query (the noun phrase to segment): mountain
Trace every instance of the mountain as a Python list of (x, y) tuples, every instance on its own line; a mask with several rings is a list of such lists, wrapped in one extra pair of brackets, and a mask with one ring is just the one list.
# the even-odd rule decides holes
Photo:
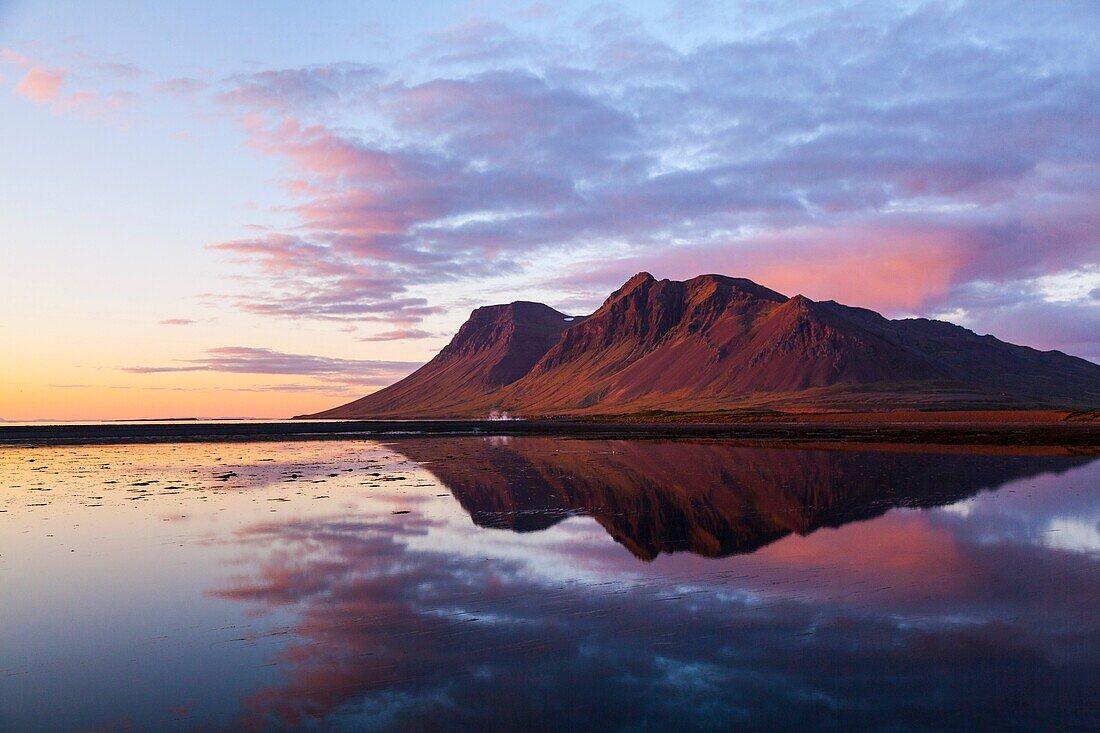
[(542, 304), (523, 302), (476, 309), (448, 346), (421, 369), (396, 384), (348, 404), (306, 418), (484, 417), (496, 409), (527, 417), (623, 413), (658, 409), (691, 412), (753, 408), (1043, 408), (1095, 409), (1100, 403), (1100, 366), (1070, 355), (1009, 344), (946, 322), (918, 319), (890, 320), (873, 311), (799, 296), (788, 297), (745, 279), (706, 274), (686, 281), (659, 280), (640, 272), (617, 290), (589, 317), (570, 317)]
[(523, 377), (560, 338), (564, 330), (578, 320), (539, 303), (518, 301), (507, 305), (496, 305), (477, 308), (448, 345), (433, 359), (408, 377), (384, 389), (343, 406), (314, 416), (340, 418), (349, 416), (382, 415), (397, 417), (433, 415), (460, 415), (475, 407), (481, 417), (491, 406), (500, 389)]

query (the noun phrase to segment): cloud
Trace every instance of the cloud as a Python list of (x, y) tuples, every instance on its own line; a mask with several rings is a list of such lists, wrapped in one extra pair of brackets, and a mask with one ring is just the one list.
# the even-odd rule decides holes
[(153, 85), (154, 90), (162, 93), (176, 95), (191, 95), (202, 91), (208, 88), (209, 84), (202, 80), (189, 77), (177, 77), (158, 82)]
[(522, 6), (512, 11), (518, 16), (528, 18), (543, 18), (554, 14), (554, 7), (548, 3), (540, 2), (534, 2)]
[(157, 322), (161, 325), (181, 326), (194, 324), (196, 321), (184, 318), (172, 318), (166, 319)]
[(229, 88), (218, 95), (223, 103), (233, 107), (255, 109), (271, 112), (297, 114), (344, 102), (357, 100), (363, 89), (382, 79), (382, 73), (378, 68), (356, 63), (337, 63), (293, 69), (271, 70), (231, 77)]
[(0, 48), (0, 61), (5, 63), (14, 65), (21, 68), (29, 68), (33, 63), (30, 58), (10, 48)]
[(139, 77), (143, 74), (143, 70), (139, 66), (130, 63), (110, 62), (95, 63), (93, 68), (100, 73), (109, 76), (126, 79), (135, 79)]
[(131, 64), (108, 62), (86, 62), (76, 71), (66, 67), (49, 66), (10, 49), (0, 49), (0, 60), (26, 70), (21, 79), (12, 90), (15, 94), (33, 103), (48, 106), (53, 114), (77, 113), (87, 118), (110, 122), (120, 121), (119, 114), (131, 105), (137, 97), (135, 92), (123, 89), (99, 90), (84, 88), (67, 91), (77, 76), (76, 83), (95, 81), (95, 77), (106, 77), (118, 80), (131, 80), (141, 75), (141, 69)]
[(64, 69), (49, 69), (39, 66), (32, 66), (14, 89), (15, 93), (35, 103), (48, 104), (57, 102), (61, 96), (61, 89), (64, 83), (66, 73)]
[(413, 339), (433, 338), (439, 335), (417, 328), (404, 328), (385, 331), (368, 336), (361, 337), (359, 340), (368, 342)]
[(458, 25), (430, 35), (424, 51), (433, 55), (438, 62), (449, 63), (478, 63), (517, 59), (523, 57), (530, 48), (531, 39), (520, 36), (502, 23), (486, 20), (477, 20)]
[(240, 305), (255, 312), (297, 317), (347, 317), (362, 313), (413, 325), (424, 313), (395, 306), (425, 287), (511, 273), (536, 283), (562, 283), (561, 274), (671, 269), (685, 275), (717, 269), (733, 275), (756, 275), (770, 286), (842, 299), (894, 312), (944, 313), (965, 284), (981, 281), (1016, 282), (1100, 263), (1100, 139), (1100, 57), (1080, 18), (1098, 19), (1096, 5), (1070, 3), (1054, 12), (1023, 5), (1001, 14), (982, 2), (761, 10), (751, 24), (731, 24), (705, 42), (667, 43), (632, 18), (594, 11), (576, 22), (570, 35), (524, 35), (494, 20), (458, 26), (431, 38), (432, 60), (420, 72), (350, 63), (283, 69), (231, 77), (218, 96), (223, 108), (239, 121), (249, 147), (283, 162), (293, 224), (245, 242), (216, 245), (256, 264), (269, 286), (241, 295)]
[(259, 262), (268, 280), (264, 294), (243, 296), (237, 304), (244, 310), (259, 314), (339, 320), (380, 321), (391, 323), (413, 323), (440, 310), (419, 297), (400, 297), (407, 284), (392, 267), (346, 256), (337, 248), (319, 246), (285, 234), (266, 234), (256, 238), (230, 241), (212, 245), (211, 249)]
[(122, 371), (139, 374), (191, 372), (223, 372), (227, 373), (308, 376), (348, 383), (374, 385), (391, 383), (407, 375), (421, 365), (419, 363), (391, 361), (356, 360), (286, 353), (263, 348), (241, 347), (220, 347), (207, 350), (205, 357), (183, 360), (179, 364), (166, 366), (143, 366), (121, 367)]
[(955, 318), (980, 333), (990, 333), (1010, 342), (1025, 344), (1043, 350), (1059, 350), (1100, 363), (1100, 304), (1087, 298), (1065, 301), (1050, 301), (1039, 292), (1034, 281), (1014, 282), (1006, 288), (993, 284), (973, 284), (959, 289), (950, 299), (956, 306)]

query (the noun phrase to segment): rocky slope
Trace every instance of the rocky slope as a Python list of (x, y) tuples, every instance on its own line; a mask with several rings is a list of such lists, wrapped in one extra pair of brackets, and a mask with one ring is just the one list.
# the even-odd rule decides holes
[(392, 386), (354, 402), (310, 417), (352, 418), (485, 417), (492, 410), (505, 410), (526, 417), (572, 414), (620, 413), (656, 409), (694, 411), (764, 407), (1020, 407), (1094, 408), (1100, 404), (1100, 366), (1072, 356), (1014, 345), (943, 322), (920, 319), (889, 320), (869, 310), (795, 296), (790, 298), (745, 279), (706, 274), (684, 282), (657, 279), (640, 272), (615, 292), (591, 316), (573, 319), (544, 305), (523, 302), (477, 309), (448, 346), (420, 370)]

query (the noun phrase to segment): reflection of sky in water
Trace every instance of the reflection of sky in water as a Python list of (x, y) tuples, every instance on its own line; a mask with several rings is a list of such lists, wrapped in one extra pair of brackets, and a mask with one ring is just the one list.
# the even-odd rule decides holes
[[(839, 453), (530, 439), (501, 442), (438, 439), (434, 442), (338, 442), (122, 446), (4, 450), (0, 455), (0, 730), (124, 727), (174, 729), (253, 727), (580, 730), (648, 729), (847, 730), (1089, 730), (1100, 721), (1092, 693), (1100, 671), (1097, 558), (1100, 464), (1082, 458)], [(686, 547), (688, 535), (698, 547), (760, 549), (718, 558), (660, 548)], [(535, 531), (511, 532), (509, 522), (537, 520), (539, 505), (552, 511)]]
[(943, 507), (941, 511), (968, 519), (969, 533), (973, 539), (982, 538), (990, 542), (1027, 542), (1057, 549), (1088, 553), (1100, 553), (1100, 502), (1098, 498), (1099, 475), (1095, 469), (1086, 468), (1066, 475), (1045, 474), (1007, 483), (995, 494), (980, 494)]

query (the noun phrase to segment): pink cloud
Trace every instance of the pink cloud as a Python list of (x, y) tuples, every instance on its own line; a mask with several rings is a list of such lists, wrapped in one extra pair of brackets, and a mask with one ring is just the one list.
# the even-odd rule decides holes
[(323, 254), (322, 248), (289, 235), (272, 233), (255, 238), (228, 241), (211, 245), (211, 249), (225, 252), (245, 258), (258, 260), (265, 271), (273, 275), (294, 274), (312, 270)]
[[(118, 114), (136, 100), (136, 93), (124, 90), (104, 91), (81, 89), (66, 94), (64, 90), (73, 75), (68, 68), (48, 66), (10, 49), (0, 49), (0, 61), (24, 68), (26, 72), (13, 90), (16, 95), (36, 104), (47, 105), (53, 114), (76, 113), (87, 118), (108, 122), (120, 122)], [(140, 73), (140, 69), (129, 64), (101, 63), (83, 67), (84, 73), (115, 78), (132, 78)]]
[(298, 120), (289, 118), (283, 120), (271, 130), (263, 126), (255, 127), (255, 120), (249, 120), (251, 145), (266, 153), (285, 156), (307, 173), (332, 180), (344, 176), (366, 181), (391, 178), (394, 173), (392, 158), (386, 153), (355, 144), (348, 139), (337, 136), (321, 125), (303, 126)]
[(871, 226), (836, 229), (812, 229), (756, 235), (747, 241), (698, 247), (670, 247), (652, 250), (620, 260), (580, 263), (557, 283), (563, 286), (590, 288), (601, 297), (635, 271), (650, 270), (659, 278), (683, 279), (710, 272), (748, 278), (788, 295), (802, 294), (816, 300), (833, 300), (890, 312), (912, 312), (946, 295), (972, 258), (976, 245), (962, 232), (932, 228)]
[(782, 292), (806, 295), (814, 299), (830, 299), (879, 309), (914, 311), (946, 294), (969, 256), (969, 242), (957, 232), (873, 228), (861, 230), (815, 231), (807, 238), (773, 235), (757, 240), (748, 252), (738, 257), (729, 257), (732, 267), (742, 261), (741, 269), (747, 276)]
[(362, 337), (358, 340), (368, 342), (431, 338), (438, 335), (418, 328), (402, 328), (377, 333), (369, 336)]
[(9, 48), (2, 48), (0, 51), (0, 61), (7, 63), (12, 64), (21, 68), (27, 68), (32, 65), (32, 61), (26, 56)]
[(40, 66), (32, 66), (22, 80), (15, 88), (15, 93), (33, 102), (43, 104), (51, 104), (57, 102), (61, 96), (61, 90), (65, 80), (66, 72), (63, 68), (51, 69)]

